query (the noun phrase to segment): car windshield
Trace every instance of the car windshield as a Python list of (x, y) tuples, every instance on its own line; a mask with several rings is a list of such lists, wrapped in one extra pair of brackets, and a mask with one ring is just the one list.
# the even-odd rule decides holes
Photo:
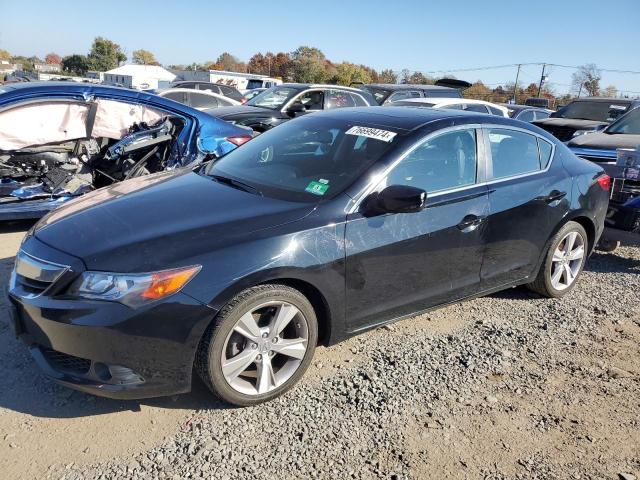
[(579, 119), (606, 122), (611, 122), (626, 112), (628, 104), (611, 100), (610, 102), (602, 101), (580, 101), (571, 103), (554, 114), (553, 116), (557, 118), (564, 118)]
[(368, 168), (382, 157), (397, 140), (397, 132), (381, 127), (372, 128), (365, 124), (316, 115), (297, 119), (261, 134), (207, 167), (205, 173), (224, 183), (236, 182), (249, 190), (259, 192), (266, 196), (292, 201), (313, 202), (336, 196), (347, 188)]
[(636, 108), (620, 119), (608, 127), (605, 132), (609, 134), (623, 134), (640, 135), (640, 108)]
[(280, 110), (285, 104), (289, 100), (301, 90), (289, 87), (274, 87), (263, 92), (250, 99), (246, 104), (246, 105), (271, 109), (276, 110)]

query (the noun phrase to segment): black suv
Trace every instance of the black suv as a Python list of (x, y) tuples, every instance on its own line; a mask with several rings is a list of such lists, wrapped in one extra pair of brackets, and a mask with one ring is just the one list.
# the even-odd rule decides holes
[(335, 85), (287, 83), (273, 87), (252, 98), (243, 105), (232, 107), (222, 107), (204, 111), (211, 115), (238, 125), (252, 128), (256, 132), (260, 133), (270, 129), (293, 118), (317, 111), (349, 107), (359, 107), (376, 105), (376, 101), (370, 93), (359, 89)]
[(547, 119), (537, 120), (532, 123), (546, 130), (562, 141), (566, 142), (582, 134), (601, 130), (627, 112), (640, 105), (640, 100), (589, 97), (582, 99), (577, 99), (553, 113)]
[(201, 81), (179, 81), (171, 83), (170, 88), (184, 88), (200, 90), (207, 90), (219, 94), (237, 101), (243, 103), (246, 101), (243, 95), (234, 87), (227, 85)]

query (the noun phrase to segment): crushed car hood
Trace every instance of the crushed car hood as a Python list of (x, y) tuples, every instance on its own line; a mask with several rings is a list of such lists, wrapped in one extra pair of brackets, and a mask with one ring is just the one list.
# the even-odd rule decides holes
[(636, 148), (640, 143), (640, 135), (618, 134), (594, 133), (583, 135), (571, 140), (567, 145), (571, 147), (606, 150), (615, 150), (618, 148)]
[[(161, 173), (138, 178), (98, 190), (66, 204), (45, 217), (36, 225), (34, 234), (37, 239), (57, 249), (83, 259), (88, 269), (106, 271), (129, 272), (151, 271), (173, 267), (174, 263), (188, 261), (181, 252), (193, 252), (195, 256), (212, 251), (222, 245), (252, 240), (255, 232), (303, 218), (315, 209), (313, 204), (290, 202), (264, 197), (221, 184), (209, 177), (189, 171)], [(132, 262), (132, 258), (142, 258), (142, 264)]]

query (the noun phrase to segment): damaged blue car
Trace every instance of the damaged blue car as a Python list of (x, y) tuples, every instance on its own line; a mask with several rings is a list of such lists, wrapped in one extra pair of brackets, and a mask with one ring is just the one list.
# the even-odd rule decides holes
[(179, 103), (154, 95), (127, 89), (71, 82), (45, 82), (0, 85), (0, 221), (39, 218), (60, 205), (87, 192), (128, 179), (196, 164), (205, 160), (220, 157), (252, 138), (251, 129), (233, 125)]

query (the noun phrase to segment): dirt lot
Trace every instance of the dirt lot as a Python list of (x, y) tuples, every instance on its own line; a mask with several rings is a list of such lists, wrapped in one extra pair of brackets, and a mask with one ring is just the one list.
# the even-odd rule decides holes
[[(269, 404), (247, 409), (231, 409), (211, 399), (198, 381), (191, 395), (130, 403), (101, 399), (56, 386), (41, 376), (23, 345), (12, 337), (7, 327), (4, 296), (0, 304), (0, 464), (2, 479), (54, 478), (334, 478), (594, 478), (640, 478), (640, 316), (637, 297), (640, 290), (640, 251), (624, 247), (614, 254), (595, 254), (573, 295), (560, 301), (543, 300), (523, 289), (514, 289), (414, 318), (369, 333), (329, 349), (320, 348), (310, 370), (299, 388)], [(29, 224), (0, 226), (0, 283), (4, 288), (20, 241)]]

